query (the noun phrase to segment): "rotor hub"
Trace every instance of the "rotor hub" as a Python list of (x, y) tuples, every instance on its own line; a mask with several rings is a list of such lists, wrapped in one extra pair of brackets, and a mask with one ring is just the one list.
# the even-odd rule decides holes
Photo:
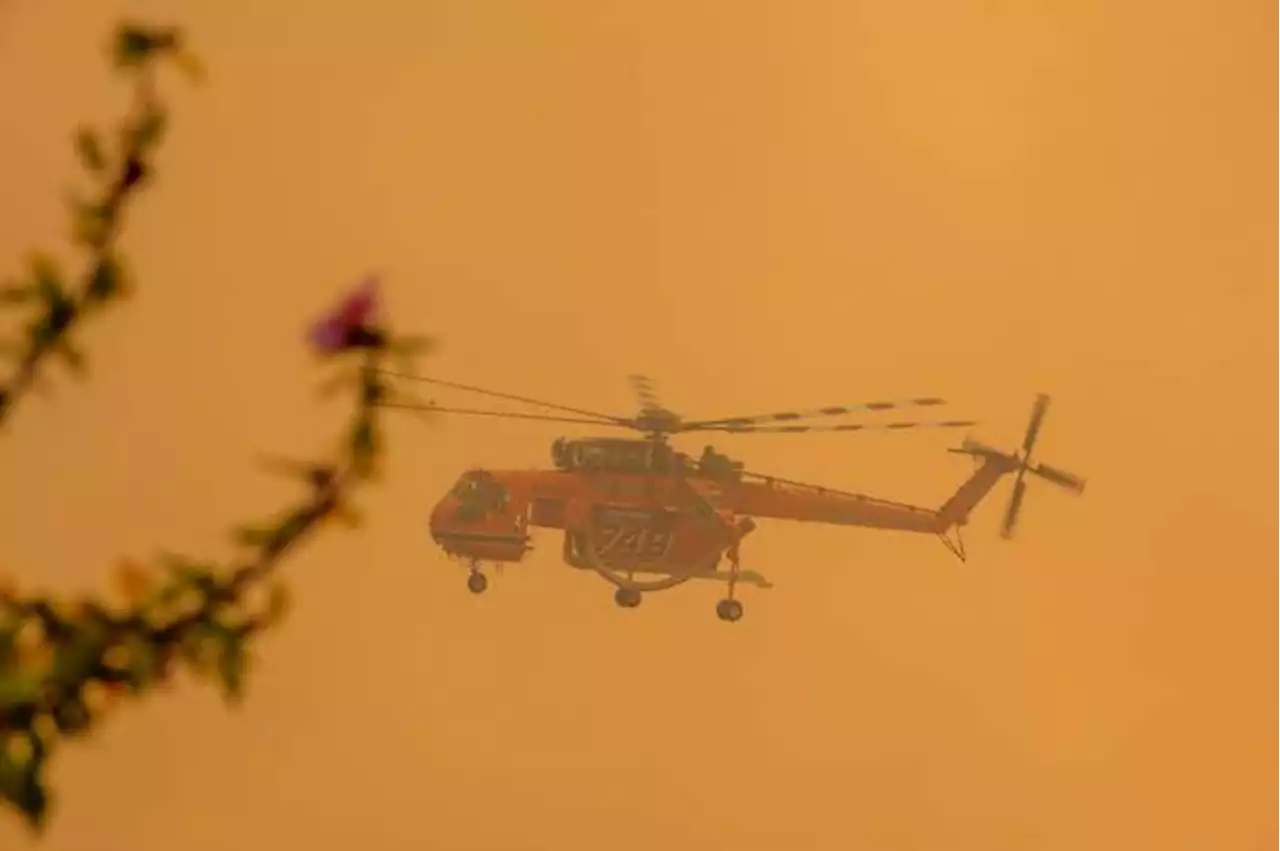
[(665, 436), (679, 431), (682, 421), (678, 414), (662, 408), (648, 408), (641, 411), (639, 416), (634, 420), (635, 426), (640, 430), (651, 433), (656, 436)]

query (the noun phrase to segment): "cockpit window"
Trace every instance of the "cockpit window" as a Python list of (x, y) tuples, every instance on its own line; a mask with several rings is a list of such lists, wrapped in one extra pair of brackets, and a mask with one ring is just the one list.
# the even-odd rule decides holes
[(508, 498), (507, 490), (492, 474), (482, 471), (472, 471), (462, 476), (451, 491), (452, 495), (458, 500), (465, 513), (469, 515), (482, 516), (493, 510), (505, 510)]
[(479, 492), (481, 486), (480, 481), (473, 473), (468, 473), (461, 477), (455, 485), (452, 491), (452, 495), (460, 499), (465, 499), (473, 497)]

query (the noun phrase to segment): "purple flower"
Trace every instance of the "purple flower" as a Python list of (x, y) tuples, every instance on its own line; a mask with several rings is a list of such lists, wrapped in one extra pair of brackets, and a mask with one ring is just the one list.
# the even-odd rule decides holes
[(334, 354), (347, 349), (373, 345), (380, 337), (372, 326), (372, 321), (380, 305), (378, 277), (369, 275), (332, 310), (312, 325), (308, 335), (309, 343), (323, 354)]

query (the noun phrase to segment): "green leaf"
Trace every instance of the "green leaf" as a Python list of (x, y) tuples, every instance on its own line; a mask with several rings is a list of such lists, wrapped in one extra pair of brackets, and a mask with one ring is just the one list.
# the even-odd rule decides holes
[(193, 558), (169, 551), (160, 551), (156, 556), (157, 561), (176, 576), (188, 579), (209, 574), (216, 569), (214, 565)]
[(112, 257), (104, 256), (96, 263), (91, 273), (87, 291), (88, 299), (95, 301), (105, 301), (111, 298), (122, 294), (122, 272), (119, 262)]
[(60, 282), (51, 278), (42, 280), (42, 297), (45, 303), (45, 312), (29, 325), (29, 345), (35, 348), (47, 349), (62, 337), (74, 321), (78, 310), (76, 303), (62, 290)]
[(105, 635), (101, 629), (93, 625), (85, 625), (77, 622), (71, 626), (75, 631), (71, 638), (57, 645), (55, 652), (52, 670), (50, 675), (52, 682), (66, 688), (71, 688), (83, 682), (102, 660), (106, 649)]
[(55, 347), (56, 352), (66, 361), (73, 374), (82, 379), (86, 373), (86, 364), (84, 355), (68, 341), (64, 339), (58, 342)]
[(83, 127), (77, 131), (75, 138), (75, 146), (78, 157), (87, 170), (95, 174), (101, 173), (106, 167), (106, 160), (97, 134), (91, 128)]
[(167, 115), (161, 106), (150, 105), (138, 123), (132, 130), (132, 143), (136, 151), (145, 151), (157, 145), (161, 140), (167, 127)]
[(79, 245), (94, 247), (101, 245), (108, 231), (111, 211), (104, 203), (86, 201), (73, 197), (68, 199), (72, 218), (71, 229), (73, 242)]
[(233, 530), (233, 538), (238, 544), (248, 547), (258, 547), (262, 546), (272, 539), (275, 534), (274, 530), (255, 527), (241, 527)]
[(10, 283), (0, 286), (0, 304), (24, 304), (33, 301), (39, 292), (34, 284), (24, 284)]
[(48, 810), (48, 797), (43, 780), (43, 773), (47, 752), (46, 745), (33, 733), (29, 731), (0, 738), (0, 796), (12, 803), (23, 816), (29, 827), (39, 831), (45, 826)]
[(356, 474), (362, 477), (368, 476), (373, 471), (378, 445), (376, 431), (372, 419), (366, 415), (362, 414), (358, 418), (352, 431), (350, 442), (350, 452), (351, 462)]
[(177, 586), (182, 590), (193, 588), (207, 595), (217, 589), (218, 581), (216, 575), (218, 566), (193, 560), (181, 555), (169, 553), (162, 553), (158, 560), (169, 569)]
[(389, 388), (373, 376), (365, 376), (362, 382), (360, 402), (366, 409), (375, 407), (384, 401)]
[(115, 64), (121, 68), (135, 68), (154, 58), (156, 54), (162, 51), (172, 50), (177, 47), (179, 35), (177, 29), (145, 27), (133, 24), (123, 24), (117, 28), (113, 41), (113, 51)]
[(196, 671), (203, 673), (207, 671), (209, 663), (218, 652), (220, 635), (217, 625), (204, 621), (190, 626), (181, 637), (179, 644), (179, 653)]
[(204, 81), (206, 74), (205, 67), (197, 55), (185, 50), (176, 50), (171, 56), (177, 68), (192, 82), (198, 84)]
[(34, 295), (47, 303), (52, 303), (64, 297), (65, 287), (65, 278), (56, 261), (52, 257), (45, 255), (35, 255), (29, 263), (34, 280), (30, 286)]
[(271, 586), (265, 609), (261, 616), (264, 626), (271, 626), (280, 622), (288, 611), (289, 605), (289, 593), (287, 587), (279, 583)]
[(148, 639), (140, 635), (133, 635), (123, 645), (127, 659), (127, 665), (124, 671), (126, 682), (136, 692), (142, 691), (154, 682), (159, 675), (161, 657), (155, 645)]
[[(16, 663), (17, 638), (21, 623), (17, 618), (6, 617), (0, 624), (0, 672), (6, 672)], [(3, 684), (6, 673), (0, 673), (0, 694), (5, 687)], [(0, 697), (0, 704), (4, 699)]]
[(59, 731), (67, 736), (74, 736), (85, 732), (92, 726), (93, 720), (92, 714), (76, 691), (71, 694), (63, 697), (53, 709), (53, 716)]
[(36, 250), (28, 253), (25, 264), (36, 280), (52, 275), (57, 276), (58, 264), (57, 258), (47, 252)]
[(248, 658), (244, 639), (234, 632), (224, 629), (219, 637), (220, 643), (218, 665), (218, 671), (225, 697), (229, 703), (237, 703), (243, 698), (244, 682)]
[(271, 539), (272, 546), (278, 548), (282, 547), (301, 537), (311, 523), (311, 518), (309, 513), (300, 510), (292, 513), (274, 530)]
[(35, 702), (39, 697), (42, 684), (42, 680), (38, 675), (25, 672), (16, 668), (8, 667), (0, 673), (0, 709), (6, 709), (11, 707)]
[(157, 606), (161, 608), (170, 606), (178, 602), (188, 590), (187, 586), (180, 580), (170, 577), (168, 581), (163, 582), (153, 593), (150, 599), (146, 601), (146, 608)]
[(364, 522), (364, 516), (360, 511), (348, 505), (342, 503), (338, 503), (331, 509), (333, 517), (349, 529), (355, 530), (360, 528)]

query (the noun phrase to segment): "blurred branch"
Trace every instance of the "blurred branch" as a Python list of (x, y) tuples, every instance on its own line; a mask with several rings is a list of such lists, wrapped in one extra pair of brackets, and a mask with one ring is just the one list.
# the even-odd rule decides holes
[(358, 390), (353, 418), (339, 462), (301, 465), (296, 472), (305, 481), (307, 496), (265, 527), (238, 530), (237, 537), (250, 552), (233, 570), (222, 572), (213, 564), (170, 554), (160, 559), (168, 574), (158, 582), (150, 570), (126, 560), (117, 571), (123, 606), (92, 600), (67, 602), (45, 597), (22, 597), (12, 592), (0, 593), (0, 798), (17, 808), (34, 828), (44, 825), (49, 799), (44, 770), (58, 739), (85, 735), (121, 694), (139, 696), (170, 680), (176, 666), (184, 664), (198, 675), (217, 677), (229, 701), (239, 700), (249, 659), (249, 640), (279, 620), (285, 605), (283, 586), (267, 584), (284, 558), (331, 519), (352, 523), (353, 516), (347, 502), (358, 484), (375, 476), (382, 448), (375, 407), (384, 392), (378, 370), (386, 346), (380, 343), (348, 349), (360, 358)]
[[(140, 696), (169, 681), (179, 667), (218, 680), (229, 702), (242, 696), (252, 638), (279, 621), (287, 604), (284, 587), (273, 582), (278, 566), (331, 519), (353, 524), (358, 520), (348, 503), (357, 486), (377, 476), (382, 450), (377, 408), (385, 393), (379, 368), (386, 358), (402, 358), (430, 342), (392, 337), (381, 317), (377, 281), (370, 278), (312, 327), (308, 344), (327, 361), (335, 361), (355, 390), (352, 418), (337, 456), (321, 462), (285, 465), (306, 491), (297, 504), (273, 519), (235, 533), (243, 555), (225, 570), (215, 563), (167, 554), (158, 559), (160, 571), (126, 560), (117, 569), (118, 600), (64, 600), (0, 589), (0, 801), (14, 809), (36, 830), (47, 824), (50, 796), (45, 772), (51, 755), (62, 740), (87, 735), (121, 696)], [(51, 258), (33, 258), (28, 280), (0, 289), (0, 303), (33, 307), (33, 315), (16, 350), (17, 371), (0, 388), (0, 425), (23, 394), (35, 385), (44, 362), (54, 354), (78, 368), (84, 359), (71, 344), (70, 333), (82, 319), (122, 294), (125, 281), (115, 249), (125, 206), (149, 174), (150, 158), (164, 130), (165, 114), (154, 97), (150, 78), (156, 59), (167, 55), (193, 72), (195, 61), (182, 51), (178, 31), (126, 26), (115, 33), (115, 66), (137, 76), (137, 108), (123, 126), (114, 166), (94, 133), (82, 130), (76, 142), (82, 164), (102, 183), (102, 198), (92, 203), (76, 202), (76, 241), (89, 251), (89, 270), (79, 288), (69, 288)]]
[(135, 104), (119, 127), (115, 154), (111, 154), (98, 132), (85, 126), (76, 132), (75, 145), (80, 163), (96, 185), (97, 196), (94, 200), (71, 199), (74, 242), (88, 254), (87, 269), (78, 285), (73, 286), (51, 255), (34, 254), (22, 279), (0, 286), (0, 307), (26, 307), (30, 314), (23, 338), (4, 347), (16, 365), (10, 379), (0, 384), (0, 427), (8, 420), (19, 400), (38, 383), (43, 365), (52, 356), (61, 357), (75, 372), (84, 372), (84, 357), (72, 340), (72, 331), (91, 314), (128, 293), (128, 278), (116, 248), (127, 206), (147, 182), (155, 152), (163, 139), (168, 117), (155, 92), (154, 78), (159, 60), (170, 59), (191, 76), (199, 76), (198, 62), (185, 50), (178, 30), (128, 25), (119, 26), (112, 43), (113, 65), (133, 79)]

